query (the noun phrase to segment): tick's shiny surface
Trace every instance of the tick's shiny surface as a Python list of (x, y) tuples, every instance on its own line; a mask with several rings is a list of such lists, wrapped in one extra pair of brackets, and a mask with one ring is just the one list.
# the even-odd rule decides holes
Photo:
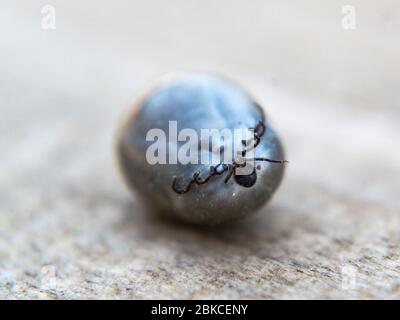
[[(206, 225), (213, 225), (243, 217), (254, 212), (269, 200), (281, 181), (285, 167), (281, 164), (262, 161), (256, 164), (254, 172), (245, 176), (237, 176), (232, 171), (233, 179), (227, 179), (228, 170), (210, 177), (206, 183), (192, 183), (189, 191), (178, 193), (171, 186), (175, 176), (179, 185), (192, 181), (194, 173), (198, 172), (198, 182), (204, 182), (205, 177), (210, 176), (210, 165), (192, 164), (163, 164), (149, 165), (145, 157), (146, 151), (151, 142), (146, 141), (146, 134), (150, 129), (158, 128), (168, 132), (169, 121), (177, 121), (178, 131), (185, 128), (195, 129), (200, 135), (200, 129), (244, 129), (255, 128), (261, 121), (265, 127), (254, 151), (254, 156), (260, 158), (283, 159), (284, 155), (282, 146), (275, 132), (271, 127), (262, 110), (242, 88), (231, 82), (213, 75), (196, 73), (188, 74), (160, 84), (149, 91), (145, 97), (137, 102), (133, 112), (120, 131), (117, 148), (120, 165), (124, 176), (131, 189), (140, 195), (148, 205), (159, 211), (172, 214), (187, 222)], [(179, 147), (183, 142), (177, 142)], [(221, 170), (221, 165), (216, 171)]]

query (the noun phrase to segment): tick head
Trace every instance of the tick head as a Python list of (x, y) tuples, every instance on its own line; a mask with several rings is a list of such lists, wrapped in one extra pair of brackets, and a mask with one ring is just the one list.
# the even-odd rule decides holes
[(236, 171), (234, 177), (234, 178), (237, 183), (241, 186), (249, 188), (253, 186), (256, 183), (257, 177), (256, 169), (254, 167), (252, 173), (245, 175), (236, 174)]

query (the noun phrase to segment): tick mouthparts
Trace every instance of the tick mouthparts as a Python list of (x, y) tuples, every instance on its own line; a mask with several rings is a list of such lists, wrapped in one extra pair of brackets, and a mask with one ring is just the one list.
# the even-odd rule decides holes
[(239, 165), (245, 164), (244, 163), (248, 160), (240, 154), (238, 153), (237, 157), (234, 159), (233, 164), (235, 164), (235, 163)]

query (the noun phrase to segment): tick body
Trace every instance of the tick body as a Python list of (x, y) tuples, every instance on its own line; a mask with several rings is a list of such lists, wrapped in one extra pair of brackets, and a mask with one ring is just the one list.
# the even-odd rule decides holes
[[(284, 171), (284, 152), (278, 136), (271, 126), (262, 109), (241, 87), (225, 79), (211, 74), (201, 73), (193, 73), (161, 80), (141, 98), (137, 100), (130, 115), (122, 126), (118, 136), (117, 151), (120, 167), (128, 186), (155, 210), (175, 216), (187, 222), (203, 225), (213, 225), (237, 219), (255, 212), (269, 200), (281, 182)], [(154, 141), (149, 141), (148, 136), (152, 129), (158, 129), (166, 133), (167, 141), (166, 149), (158, 149), (158, 157), (160, 152), (166, 152), (166, 159), (171, 160), (171, 150), (180, 150), (184, 145), (188, 146), (188, 140), (181, 139), (175, 140), (171, 139), (171, 122), (176, 123), (176, 129), (178, 133), (185, 129), (190, 129), (201, 138), (204, 130), (246, 130), (250, 132), (240, 153), (232, 153), (231, 159), (224, 158), (214, 162), (214, 158), (208, 156), (224, 150), (224, 146), (232, 141), (223, 140), (222, 148), (202, 148), (204, 141), (200, 141), (196, 146), (199, 158), (212, 158), (208, 164), (203, 162), (191, 163), (172, 162), (162, 163), (149, 163), (148, 152)], [(249, 171), (245, 174), (240, 173), (244, 166)]]

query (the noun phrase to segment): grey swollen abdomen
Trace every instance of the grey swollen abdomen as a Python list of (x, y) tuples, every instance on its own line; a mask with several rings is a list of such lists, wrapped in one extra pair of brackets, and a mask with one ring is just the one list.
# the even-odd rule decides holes
[[(163, 81), (151, 88), (145, 96), (136, 103), (133, 110), (120, 131), (117, 148), (120, 167), (128, 186), (147, 204), (158, 211), (172, 214), (184, 221), (196, 224), (213, 225), (237, 219), (254, 213), (270, 199), (281, 182), (284, 171), (284, 152), (279, 139), (259, 105), (239, 86), (223, 78), (203, 73), (193, 73)], [(246, 132), (245, 139), (237, 139), (236, 132)], [(235, 149), (240, 144), (242, 149)]]

